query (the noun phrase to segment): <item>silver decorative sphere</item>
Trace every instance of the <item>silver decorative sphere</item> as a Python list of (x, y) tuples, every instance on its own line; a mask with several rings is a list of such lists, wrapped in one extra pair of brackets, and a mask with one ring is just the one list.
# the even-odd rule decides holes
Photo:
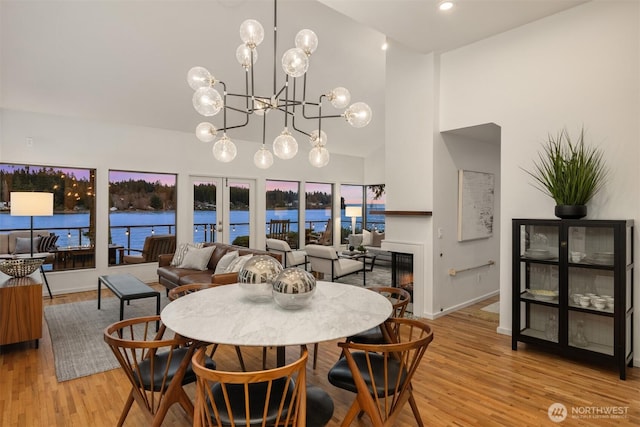
[(298, 309), (307, 306), (310, 302), (316, 289), (316, 280), (313, 275), (303, 269), (295, 267), (291, 267), (283, 270), (273, 281), (273, 297), (276, 303), (283, 308), (288, 309)]
[(267, 301), (272, 298), (271, 293), (273, 279), (283, 270), (281, 263), (273, 257), (268, 255), (253, 255), (238, 272), (238, 279), (240, 288), (244, 291), (246, 297), (254, 301)]

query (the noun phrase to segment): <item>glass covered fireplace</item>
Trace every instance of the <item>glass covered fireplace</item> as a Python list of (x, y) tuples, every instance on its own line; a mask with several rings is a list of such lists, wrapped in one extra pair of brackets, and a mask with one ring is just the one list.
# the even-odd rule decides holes
[(392, 286), (402, 288), (410, 292), (413, 300), (413, 286), (414, 282), (413, 275), (413, 254), (408, 253), (392, 252)]

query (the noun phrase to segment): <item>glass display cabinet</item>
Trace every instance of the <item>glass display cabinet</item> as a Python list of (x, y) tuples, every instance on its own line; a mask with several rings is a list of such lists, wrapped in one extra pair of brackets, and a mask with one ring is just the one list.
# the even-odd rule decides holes
[(621, 380), (626, 378), (626, 367), (631, 366), (633, 357), (633, 220), (562, 220), (514, 219), (512, 223), (513, 254), (512, 331), (512, 349), (516, 351), (518, 342), (531, 343), (568, 357), (612, 365), (618, 368)]

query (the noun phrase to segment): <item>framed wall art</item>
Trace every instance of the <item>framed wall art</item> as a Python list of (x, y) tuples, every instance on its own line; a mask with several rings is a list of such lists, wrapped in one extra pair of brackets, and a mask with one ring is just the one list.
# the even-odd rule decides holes
[(458, 170), (458, 241), (465, 241), (492, 237), (493, 232), (495, 179), (494, 174), (490, 173), (462, 170)]

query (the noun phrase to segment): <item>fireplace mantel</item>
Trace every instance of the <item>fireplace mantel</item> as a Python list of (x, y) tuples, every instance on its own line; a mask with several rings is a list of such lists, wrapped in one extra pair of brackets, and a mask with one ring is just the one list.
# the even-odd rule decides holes
[(432, 216), (432, 211), (424, 211), (402, 210), (371, 210), (368, 214), (375, 215), (400, 216)]

